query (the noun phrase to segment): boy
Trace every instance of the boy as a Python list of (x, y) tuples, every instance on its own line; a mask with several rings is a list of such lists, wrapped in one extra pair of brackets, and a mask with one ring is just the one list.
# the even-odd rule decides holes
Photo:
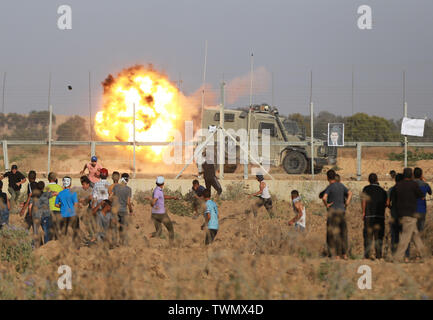
[(61, 216), (60, 213), (60, 208), (55, 206), (56, 196), (64, 189), (59, 185), (57, 183), (57, 178), (55, 172), (50, 172), (48, 175), (48, 183), (45, 188), (45, 192), (51, 192), (52, 197), (50, 197), (49, 202), (49, 206), (51, 213), (50, 237), (50, 239), (59, 239), (59, 232)]
[(117, 213), (119, 225), (119, 233), (121, 242), (125, 243), (126, 239), (125, 230), (128, 225), (128, 208), (129, 210), (129, 214), (133, 214), (133, 206), (131, 201), (132, 193), (131, 188), (127, 184), (129, 180), (129, 173), (122, 173), (120, 183), (116, 185), (113, 189), (113, 197), (115, 201), (116, 205), (115, 205)]
[(25, 177), (22, 173), (18, 171), (18, 167), (14, 164), (11, 168), (11, 171), (7, 172), (4, 174), (0, 175), (0, 180), (1, 180), (6, 177), (8, 177), (9, 181), (9, 185), (8, 190), (11, 196), (10, 200), (16, 205), (20, 195), (20, 191), (22, 186), (26, 181)]
[(104, 200), (97, 205), (97, 206), (92, 209), (92, 213), (96, 218), (98, 229), (97, 236), (97, 240), (100, 241), (107, 240), (107, 234), (105, 233), (112, 231), (113, 227), (116, 222), (114, 215), (111, 211), (112, 207), (112, 204), (110, 200)]
[(192, 190), (194, 194), (193, 202), (192, 203), (193, 213), (193, 217), (194, 219), (198, 217), (199, 213), (199, 209), (200, 207), (203, 203), (203, 193), (205, 189), (204, 187), (200, 185), (199, 181), (195, 179), (192, 183)]
[(51, 192), (44, 192), (45, 187), (45, 183), (42, 181), (38, 181), (36, 189), (32, 189), (32, 194), (29, 206), (29, 214), (32, 219), (33, 225), (34, 240), (34, 244), (37, 248), (41, 243), (39, 235), (39, 227), (42, 227), (44, 234), (43, 243), (46, 244), (49, 240), (49, 232), (51, 213), (49, 207), (49, 200), (51, 196)]
[(87, 228), (87, 230), (91, 239), (96, 240), (93, 239), (95, 227), (95, 219), (92, 213), (92, 209), (91, 204), (93, 197), (93, 191), (91, 186), (91, 182), (87, 176), (82, 176), (80, 179), (81, 186), (71, 188), (72, 192), (76, 192), (77, 196), (78, 204), (77, 203), (79, 221), (80, 220), (83, 222)]
[(2, 229), (4, 225), (8, 225), (9, 223), (9, 219), (10, 203), (6, 193), (2, 192), (3, 183), (0, 179), (0, 229)]
[(117, 185), (118, 185), (120, 177), (120, 173), (116, 171), (115, 170), (112, 174), (112, 178), (113, 182), (108, 188), (109, 197), (111, 197), (113, 193), (113, 188)]
[[(101, 168), (99, 176), (100, 176), (100, 180), (94, 184), (93, 189), (93, 201), (92, 206), (94, 207), (102, 201), (104, 200), (108, 200), (109, 196), (108, 191), (109, 183), (107, 179), (108, 177), (108, 170), (105, 168)], [(90, 177), (89, 178), (91, 181)]]
[(87, 169), (89, 173), (88, 172), (88, 177), (91, 182), (92, 189), (94, 185), (94, 184), (100, 180), (100, 172), (102, 168), (102, 167), (98, 162), (98, 160), (96, 156), (92, 156), (91, 158), (91, 162), (86, 164), (85, 164), (83, 169), (80, 173), (80, 175), (84, 175), (85, 170)]
[(64, 190), (59, 193), (56, 198), (55, 203), (56, 207), (60, 208), (62, 218), (60, 222), (60, 230), (66, 237), (68, 229), (68, 226), (71, 225), (73, 232), (73, 240), (78, 247), (77, 239), (79, 226), (79, 222), (78, 218), (76, 214), (78, 201), (76, 192), (71, 192), (71, 188), (72, 180), (70, 177), (66, 176), (62, 179)]
[(260, 190), (255, 193), (254, 193), (249, 196), (254, 196), (259, 197), (259, 200), (255, 201), (255, 202), (252, 206), (252, 210), (255, 217), (257, 216), (257, 210), (264, 205), (271, 219), (274, 215), (272, 209), (272, 199), (270, 195), (268, 187), (264, 181), (264, 179), (263, 175), (259, 174), (256, 175), (256, 180), (259, 182)]
[(306, 213), (305, 208), (301, 200), (301, 198), (298, 191), (296, 190), (292, 190), (291, 195), (293, 209), (296, 215), (293, 219), (288, 222), (289, 226), (295, 225), (295, 230), (297, 230), (304, 231), (306, 227)]
[(204, 214), (205, 218), (205, 223), (201, 226), (201, 230), (206, 229), (205, 245), (211, 244), (214, 240), (217, 234), (219, 228), (218, 215), (218, 209), (216, 203), (210, 199), (211, 195), (209, 188), (203, 191), (203, 196), (205, 201), (206, 207)]
[(168, 231), (169, 235), (170, 243), (172, 243), (174, 239), (174, 232), (173, 225), (165, 209), (165, 199), (171, 199), (178, 200), (178, 198), (176, 197), (164, 195), (163, 191), (164, 185), (164, 177), (158, 176), (156, 180), (156, 187), (153, 192), (151, 200), (152, 214), (151, 213), (152, 220), (155, 226), (156, 231), (149, 236), (152, 237), (158, 237), (162, 234), (162, 229), (161, 224), (164, 224)]

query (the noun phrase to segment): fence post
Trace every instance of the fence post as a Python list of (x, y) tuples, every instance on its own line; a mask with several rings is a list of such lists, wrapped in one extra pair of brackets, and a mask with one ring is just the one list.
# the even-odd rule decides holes
[(2, 143), (3, 151), (3, 155), (4, 161), (5, 171), (7, 171), (11, 168), (9, 166), (8, 153), (7, 145), (8, 145), (6, 140), (3, 140)]
[(361, 168), (362, 150), (362, 144), (358, 142), (357, 145), (357, 181), (360, 181), (361, 179)]
[(50, 105), (49, 108), (49, 123), (48, 142), (48, 157), (47, 172), (47, 176), (50, 172), (51, 154), (52, 133), (52, 105)]
[(96, 154), (95, 149), (95, 141), (91, 141), (90, 145), (91, 143), (91, 156), (95, 156), (95, 152)]
[[(407, 166), (408, 147), (408, 140), (407, 136), (404, 136), (404, 168), (408, 167)], [(407, 104), (408, 103), (404, 102), (404, 117), (407, 117)]]

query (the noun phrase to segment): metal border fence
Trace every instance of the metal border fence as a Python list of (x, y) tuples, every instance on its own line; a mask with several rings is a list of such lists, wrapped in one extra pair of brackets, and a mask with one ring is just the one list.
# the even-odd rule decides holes
[[(2, 140), (4, 165), (6, 170), (10, 169), (8, 157), (8, 146), (40, 145), (55, 146), (90, 146), (90, 152), (91, 156), (95, 155), (96, 146), (170, 146), (180, 145), (185, 146), (198, 145), (198, 142), (133, 142), (94, 141), (51, 141), (51, 143), (47, 140)], [(357, 150), (357, 181), (361, 180), (361, 171), (362, 147), (405, 147), (405, 142), (345, 142), (345, 146), (342, 148), (351, 147), (355, 147)], [(407, 147), (433, 147), (433, 142), (407, 142)], [(291, 142), (289, 146), (311, 146), (311, 141), (301, 141), (299, 142)], [(48, 154), (47, 173), (50, 169), (51, 155), (49, 150)], [(287, 143), (279, 142), (271, 142), (270, 145), (287, 145)], [(327, 142), (314, 142), (314, 146), (320, 146), (325, 144)], [(407, 161), (407, 148), (405, 148), (405, 161)], [(135, 175), (136, 170), (135, 162), (134, 160), (133, 171)], [(246, 179), (249, 176), (245, 176)]]

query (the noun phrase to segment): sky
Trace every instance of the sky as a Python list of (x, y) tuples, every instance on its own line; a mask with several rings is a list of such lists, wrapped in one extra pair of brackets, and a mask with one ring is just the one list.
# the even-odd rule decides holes
[[(406, 73), (405, 99), (408, 104), (408, 116), (418, 118), (433, 117), (433, 8), (433, 0), (410, 0), (221, 0), (217, 1), (203, 0), (127, 0), (123, 1), (101, 0), (84, 1), (80, 0), (43, 1), (1, 0), (0, 5), (0, 84), (6, 71), (4, 98), (5, 112), (27, 113), (32, 110), (47, 110), (48, 96), (56, 114), (89, 116), (89, 71), (90, 83), (91, 111), (93, 115), (102, 108), (102, 82), (106, 77), (134, 64), (153, 64), (157, 70), (166, 73), (173, 82), (181, 80), (181, 90), (188, 96), (202, 86), (205, 40), (208, 44), (206, 79), (218, 95), (220, 82), (248, 76), (252, 52), (254, 56), (254, 69), (266, 70), (268, 81), (254, 80), (253, 103), (267, 102), (278, 106), (281, 114), (298, 113), (309, 114), (310, 71), (312, 71), (312, 97), (315, 112), (326, 111), (343, 115), (352, 115), (352, 69), (354, 82), (353, 99), (353, 111), (399, 119), (403, 111), (403, 69)], [(357, 10), (362, 4), (372, 7), (373, 26), (372, 30), (360, 30), (357, 24), (358, 16)], [(72, 30), (58, 30), (58, 6), (68, 4), (72, 9)], [(250, 103), (248, 94), (233, 100), (236, 93), (228, 90), (229, 107), (241, 107)], [(50, 72), (51, 76), (51, 89), (48, 93)]]

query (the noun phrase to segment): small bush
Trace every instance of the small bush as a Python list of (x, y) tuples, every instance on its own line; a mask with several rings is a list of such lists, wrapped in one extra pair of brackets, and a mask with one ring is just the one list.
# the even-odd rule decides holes
[(14, 263), (16, 268), (16, 272), (24, 272), (27, 267), (29, 266), (32, 254), (32, 240), (26, 230), (6, 227), (0, 230), (0, 260), (6, 262)]
[[(174, 191), (166, 187), (164, 189), (164, 195), (175, 196), (179, 198), (179, 200), (165, 200), (165, 205), (169, 212), (176, 215), (185, 216), (192, 216), (192, 210), (191, 201), (187, 200), (191, 197), (183, 196), (180, 189)], [(145, 205), (150, 204), (150, 201), (145, 198), (152, 196), (152, 190), (147, 190), (145, 191), (137, 191), (134, 195), (133, 200), (141, 204)]]
[[(429, 152), (425, 152), (417, 148), (416, 147), (415, 151), (408, 150), (407, 155), (408, 162), (415, 163), (418, 161), (423, 160), (432, 160), (433, 158), (433, 153)], [(388, 154), (388, 159), (392, 161), (404, 161), (404, 152), (399, 153), (395, 153), (393, 152)]]
[(228, 201), (235, 200), (240, 200), (244, 198), (246, 196), (245, 191), (245, 186), (243, 182), (235, 182), (226, 186), (226, 187), (221, 196), (221, 199), (224, 200)]

